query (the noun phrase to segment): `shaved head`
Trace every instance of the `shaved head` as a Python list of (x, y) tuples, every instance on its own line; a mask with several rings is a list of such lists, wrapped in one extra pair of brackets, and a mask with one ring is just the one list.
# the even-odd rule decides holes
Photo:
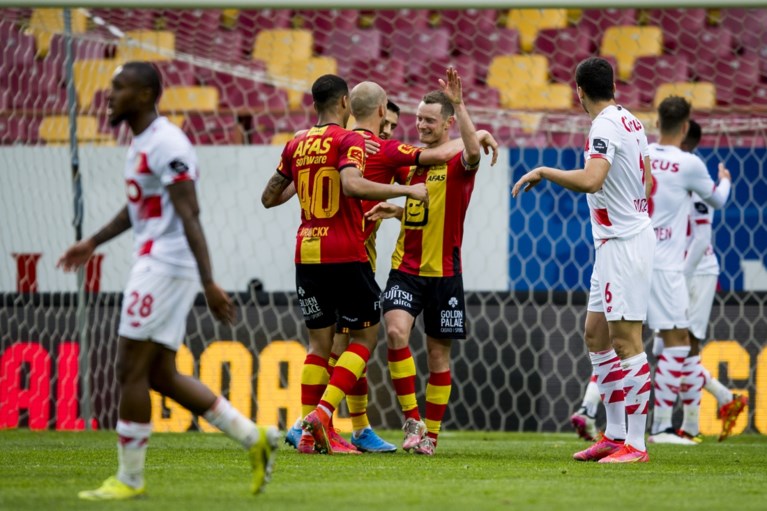
[(350, 97), (352, 115), (357, 119), (365, 119), (376, 113), (379, 107), (385, 107), (387, 101), (387, 97), (386, 93), (382, 87), (374, 82), (367, 81), (359, 84), (352, 89)]

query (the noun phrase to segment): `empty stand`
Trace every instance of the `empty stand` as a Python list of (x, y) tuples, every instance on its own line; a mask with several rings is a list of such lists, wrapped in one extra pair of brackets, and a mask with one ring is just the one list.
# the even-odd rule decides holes
[(159, 104), (160, 111), (165, 112), (206, 111), (213, 111), (217, 110), (219, 102), (219, 96), (218, 91), (215, 87), (203, 86), (181, 86), (177, 87), (168, 87), (163, 92)]
[[(43, 141), (50, 144), (68, 144), (70, 139), (69, 116), (61, 116), (50, 116), (43, 118), (39, 126), (39, 138)], [(77, 125), (76, 134), (78, 142), (87, 143), (104, 143), (112, 141), (112, 137), (108, 134), (100, 132), (98, 121), (95, 116), (77, 116)]]
[(565, 28), (567, 25), (567, 13), (566, 9), (510, 9), (507, 15), (507, 27), (512, 28), (518, 31), (520, 36), (519, 40), (521, 49), (526, 52), (532, 51), (535, 39), (539, 30), (550, 28)]
[(327, 56), (331, 56), (335, 58), (339, 61), (339, 67), (341, 60), (353, 61), (354, 60), (374, 60), (379, 58), (381, 53), (381, 33), (375, 29), (367, 29), (352, 28), (348, 29), (333, 29), (329, 31), (322, 53)]
[(126, 32), (126, 39), (121, 40), (119, 46), (118, 44), (115, 58), (122, 62), (142, 60), (151, 61), (172, 60), (175, 53), (175, 33), (168, 31), (156, 31), (139, 30)]
[(601, 46), (601, 54), (615, 57), (618, 64), (618, 77), (626, 82), (631, 77), (635, 59), (641, 56), (661, 55), (663, 50), (662, 30), (658, 27), (650, 26), (614, 26), (606, 29)]
[(644, 56), (636, 58), (631, 84), (638, 92), (642, 103), (652, 103), (655, 95), (655, 90), (661, 83), (684, 82), (690, 80), (690, 67), (687, 58), (681, 55), (662, 55), (658, 56)]
[(660, 85), (656, 91), (654, 106), (657, 108), (661, 101), (667, 97), (673, 95), (685, 97), (692, 103), (693, 109), (709, 110), (716, 106), (716, 89), (713, 83), (703, 82), (676, 82)]
[(534, 44), (535, 53), (543, 55), (548, 59), (551, 75), (554, 80), (565, 83), (573, 83), (575, 68), (580, 61), (590, 56), (591, 42), (589, 33), (579, 28), (566, 28), (564, 29), (546, 29), (539, 31)]

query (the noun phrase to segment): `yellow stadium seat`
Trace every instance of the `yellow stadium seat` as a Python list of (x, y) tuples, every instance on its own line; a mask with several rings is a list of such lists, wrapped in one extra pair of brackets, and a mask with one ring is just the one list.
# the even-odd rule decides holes
[(567, 9), (510, 9), (507, 16), (506, 27), (515, 29), (519, 32), (521, 49), (526, 52), (532, 51), (535, 39), (539, 30), (550, 28), (563, 28), (567, 26), (568, 16)]
[(657, 111), (633, 111), (632, 109), (632, 114), (641, 122), (646, 132), (651, 133), (657, 133), (657, 117), (658, 119)]
[(172, 115), (174, 114), (168, 114), (170, 115), (166, 115), (166, 117), (170, 123), (171, 123), (180, 128), (182, 128), (185, 121), (185, 116), (180, 114)]
[(228, 29), (234, 29), (237, 19), (239, 15), (239, 10), (235, 8), (229, 8), (221, 10), (221, 27)]
[(501, 55), (493, 58), (488, 69), (487, 84), (500, 90), (507, 89), (519, 83), (546, 84), (549, 80), (549, 76), (548, 61), (546, 57), (541, 55)]
[(502, 107), (513, 109), (540, 110), (564, 110), (572, 108), (573, 94), (570, 86), (563, 84), (537, 84), (518, 82), (514, 85), (504, 89), (500, 89), (500, 99)]
[(214, 111), (218, 108), (219, 98), (218, 91), (215, 87), (207, 86), (180, 86), (178, 87), (169, 87), (163, 91), (159, 104), (160, 111), (165, 112), (196, 111)]
[(538, 131), (544, 114), (537, 112), (520, 112), (518, 113), (512, 114), (512, 117), (518, 120), (524, 133), (534, 133)]
[[(63, 9), (51, 8), (39, 8), (33, 10), (29, 24), (29, 29), (35, 37), (37, 55), (42, 58), (48, 53), (50, 46), (50, 42), (53, 34), (58, 33), (63, 33), (65, 30)], [(81, 33), (86, 31), (87, 20), (87, 16), (78, 10), (71, 10), (72, 17), (71, 28), (73, 33)]]
[(111, 88), (111, 80), (116, 70), (119, 66), (119, 61), (112, 59), (94, 59), (90, 60), (76, 60), (73, 64), (73, 74), (74, 82), (79, 104), (82, 109), (87, 109), (91, 104), (96, 91)]
[(664, 98), (674, 95), (683, 97), (691, 102), (693, 108), (704, 110), (711, 109), (716, 106), (716, 89), (714, 83), (704, 82), (674, 82), (660, 85), (656, 90), (654, 105), (657, 108)]
[(254, 43), (253, 58), (269, 63), (279, 63), (283, 62), (289, 65), (308, 60), (312, 56), (313, 36), (310, 30), (296, 29), (268, 29), (260, 31), (257, 35)]
[(319, 77), (325, 74), (337, 74), (337, 63), (334, 57), (312, 57), (302, 61), (269, 62), (267, 68), (268, 74), (276, 81), (279, 86), (287, 90), (289, 106), (292, 110), (300, 109), (304, 94), (310, 92), (312, 83)]
[(168, 31), (138, 30), (126, 32), (127, 39), (121, 40), (116, 53), (116, 58), (122, 62), (133, 61), (155, 61), (172, 60), (175, 53), (175, 33)]
[[(42, 121), (39, 128), (39, 135), (41, 139), (50, 144), (65, 144), (69, 143), (70, 128), (69, 117), (65, 115), (45, 117)], [(77, 116), (77, 142), (94, 143), (100, 144), (112, 142), (112, 137), (108, 134), (99, 132), (97, 118), (93, 116)]]
[(294, 138), (295, 133), (283, 132), (278, 132), (273, 135), (270, 142), (271, 145), (284, 146), (288, 142)]
[(663, 51), (663, 37), (661, 27), (651, 26), (613, 26), (606, 29), (601, 46), (601, 55), (616, 57), (618, 67), (617, 74), (621, 80), (626, 81), (632, 76), (634, 63), (637, 57), (661, 55)]

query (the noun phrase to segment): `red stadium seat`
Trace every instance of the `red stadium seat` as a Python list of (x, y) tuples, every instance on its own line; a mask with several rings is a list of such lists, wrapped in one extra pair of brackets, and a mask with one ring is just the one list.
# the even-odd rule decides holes
[(235, 27), (237, 31), (243, 34), (243, 47), (248, 51), (252, 50), (257, 33), (265, 29), (285, 29), (291, 26), (292, 11), (288, 9), (257, 9), (255, 10), (240, 10), (236, 22)]
[(465, 103), (470, 107), (476, 107), (490, 109), (497, 109), (500, 105), (500, 95), (499, 91), (491, 87), (478, 85), (474, 85), (469, 88), (465, 88), (463, 93)]
[(335, 29), (327, 32), (327, 39), (322, 52), (323, 55), (335, 57), (339, 63), (339, 67), (342, 67), (341, 60), (374, 60), (380, 58), (381, 48), (381, 33), (375, 29), (366, 29), (352, 28), (350, 29)]
[(113, 8), (95, 8), (90, 10), (91, 14), (99, 17), (109, 24), (115, 26), (123, 31), (136, 30), (151, 30), (155, 29), (155, 20), (162, 15), (162, 11), (153, 9), (135, 9)]
[(12, 24), (0, 19), (0, 38), (3, 42), (0, 51), (0, 68), (6, 67), (10, 64), (17, 63), (32, 63), (35, 59), (36, 50), (35, 43), (35, 37), (30, 34), (26, 34), (18, 29)]
[(690, 68), (687, 58), (683, 56), (663, 55), (659, 56), (646, 56), (638, 57), (635, 62), (631, 83), (640, 94), (640, 101), (647, 104), (652, 103), (655, 94), (655, 90), (661, 83), (680, 82), (685, 82), (689, 80)]
[(45, 85), (34, 85), (26, 89), (17, 90), (8, 92), (12, 93), (9, 104), (12, 109), (19, 110), (31, 110), (49, 115), (66, 113), (67, 109), (67, 92), (65, 88), (59, 87), (49, 87)]
[(154, 63), (161, 75), (164, 87), (177, 86), (190, 86), (195, 85), (195, 66), (185, 61), (172, 60), (167, 61), (158, 61)]
[(767, 107), (767, 84), (760, 83), (754, 84), (744, 84), (740, 85), (736, 85), (732, 99), (732, 104), (738, 106), (755, 107)]
[(478, 35), (483, 34), (486, 36), (496, 30), (497, 26), (497, 11), (489, 9), (467, 9), (463, 10), (445, 10), (440, 12), (441, 27), (450, 30), (451, 34), (452, 51), (462, 53), (472, 49)]
[[(643, 89), (634, 85), (621, 82), (616, 83), (615, 99), (617, 103), (630, 109), (639, 107), (643, 102), (642, 96), (641, 94)], [(651, 98), (645, 102), (649, 103), (653, 100)]]
[(259, 114), (253, 116), (251, 129), (249, 135), (251, 144), (270, 144), (273, 135), (278, 132), (291, 133), (301, 130), (310, 128), (316, 121), (316, 114), (312, 111), (303, 111), (301, 112), (292, 112), (281, 115), (276, 115), (272, 113)]
[(415, 113), (401, 112), (399, 118), (399, 122), (395, 132), (394, 133), (394, 138), (401, 141), (412, 144), (418, 144), (419, 140), (416, 124), (416, 118)]
[[(704, 63), (713, 61), (721, 57), (727, 57), (733, 54), (733, 37), (731, 32), (725, 28), (719, 27), (713, 28), (705, 28), (695, 33), (681, 32), (678, 38), (678, 46), (672, 54), (686, 56), (691, 65), (694, 74), (698, 68), (698, 62)], [(713, 77), (697, 75), (697, 79), (710, 81)]]
[(183, 131), (187, 134), (193, 144), (198, 145), (221, 145), (241, 143), (241, 136), (239, 127), (236, 116), (223, 114), (187, 113), (182, 126)]
[(408, 74), (413, 75), (421, 73), (424, 67), (425, 61), (430, 59), (434, 60), (445, 59), (450, 55), (450, 34), (448, 30), (443, 28), (439, 28), (412, 32), (400, 35), (397, 39), (397, 43), (391, 50), (391, 55), (393, 59), (403, 60), (406, 64)]
[(244, 36), (239, 32), (230, 30), (220, 29), (207, 34), (207, 38), (195, 40), (193, 45), (187, 47), (176, 45), (177, 51), (193, 54), (193, 55), (229, 63), (242, 63), (247, 61), (246, 55), (249, 48), (244, 48)]
[(402, 40), (403, 37), (410, 39), (412, 34), (422, 32), (429, 28), (429, 15), (427, 10), (421, 9), (403, 9), (399, 10), (383, 10), (375, 12), (375, 17), (373, 21), (373, 27), (379, 30), (382, 35), (382, 50), (386, 55), (390, 55), (394, 48), (403, 45)]
[(445, 77), (446, 67), (453, 66), (458, 72), (461, 77), (464, 90), (468, 90), (474, 87), (476, 77), (474, 60), (469, 57), (463, 56), (429, 59), (425, 61), (419, 73), (410, 75), (411, 83), (416, 86), (423, 86), (430, 90), (438, 88), (438, 80)]
[(720, 10), (721, 16), (721, 25), (730, 31), (734, 36), (736, 47), (751, 52), (756, 50), (761, 45), (765, 38), (764, 36), (767, 31), (767, 9), (732, 9), (724, 8)]
[(220, 24), (221, 12), (217, 9), (168, 9), (164, 11), (165, 25), (165, 30), (175, 33), (175, 47), (176, 51), (194, 55), (211, 56), (206, 49), (210, 47), (213, 35), (217, 33)]
[(649, 16), (648, 25), (660, 26), (663, 30), (664, 44), (666, 51), (675, 49), (678, 44), (679, 34), (686, 32), (696, 34), (706, 27), (707, 14), (706, 9), (650, 9), (648, 14)]
[[(258, 81), (250, 77), (233, 75), (227, 72), (204, 68), (198, 70), (197, 79), (203, 85), (218, 87), (219, 93), (219, 104), (222, 108), (235, 110), (254, 111), (270, 111), (285, 112), (288, 107), (286, 91)], [(263, 72), (264, 68), (263, 64), (257, 61), (253, 61), (250, 66), (254, 73)]]
[(546, 56), (549, 62), (549, 68), (552, 78), (556, 81), (564, 83), (573, 83), (575, 68), (579, 62), (589, 56), (591, 45), (589, 33), (579, 28), (566, 28), (564, 29), (545, 29), (539, 31), (534, 44), (534, 52)]
[(35, 98), (28, 98), (38, 93), (47, 97), (57, 89), (62, 88), (64, 84), (62, 77), (62, 67), (59, 62), (45, 59), (25, 64), (13, 64), (5, 67), (0, 75), (0, 89), (7, 89), (11, 91), (10, 101), (15, 105), (19, 105), (24, 101), (26, 105)]
[(709, 76), (716, 87), (718, 104), (729, 105), (734, 101), (737, 87), (744, 84), (755, 85), (759, 80), (759, 58), (754, 55), (743, 55), (745, 56), (720, 58), (708, 63), (698, 62), (696, 73), (700, 76)]
[(338, 71), (341, 76), (345, 77), (351, 87), (363, 81), (373, 81), (381, 85), (390, 94), (400, 91), (406, 91), (407, 87), (405, 80), (405, 65), (403, 61), (395, 59), (384, 59), (386, 58), (373, 61), (367, 60), (343, 61), (339, 60), (338, 65)]
[(28, 22), (31, 17), (33, 9), (31, 8), (3, 8), (2, 11), (3, 22), (14, 23), (21, 23)]
[(496, 28), (490, 32), (486, 33), (477, 32), (472, 34), (472, 45), (468, 48), (464, 48), (460, 50), (460, 54), (469, 56), (475, 61), (476, 67), (476, 74), (481, 80), (485, 80), (491, 62), (494, 57), (501, 55), (510, 55), (519, 53), (519, 34), (515, 29), (505, 28)]
[(338, 32), (343, 32), (355, 30), (357, 26), (359, 14), (359, 10), (298, 10), (295, 14), (297, 15), (299, 24), (296, 28), (310, 29), (313, 34), (315, 51), (323, 54), (327, 54), (326, 47), (331, 44)]
[(580, 20), (577, 25), (577, 28), (585, 31), (590, 35), (591, 49), (596, 50), (600, 48), (603, 35), (606, 29), (613, 26), (632, 25), (636, 25), (636, 9), (624, 9), (608, 8), (606, 9), (583, 9)]
[[(74, 59), (78, 60), (83, 59), (101, 59), (106, 58), (110, 45), (103, 41), (99, 41), (78, 39), (74, 39), (72, 44)], [(46, 59), (53, 59), (58, 61), (59, 65), (63, 65), (66, 54), (66, 37), (62, 34), (53, 34), (50, 43), (50, 47)]]
[(0, 116), (0, 144), (4, 145), (25, 144), (35, 144), (39, 142), (39, 127), (42, 121), (43, 117), (39, 115), (38, 116), (22, 115), (18, 113), (13, 113), (7, 116)]

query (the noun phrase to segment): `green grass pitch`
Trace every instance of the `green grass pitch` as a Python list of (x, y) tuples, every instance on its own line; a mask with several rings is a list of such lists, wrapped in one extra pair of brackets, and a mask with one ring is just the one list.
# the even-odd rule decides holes
[[(95, 487), (116, 470), (116, 438), (114, 432), (32, 432), (25, 430), (0, 430), (0, 510), (219, 510), (228, 511), (251, 510), (363, 511), (374, 510), (482, 510), (489, 509), (590, 511), (671, 510), (767, 510), (767, 436), (744, 435), (719, 443), (712, 437), (699, 446), (651, 446), (649, 464), (609, 466), (571, 461), (571, 453), (588, 445), (571, 434), (444, 432), (436, 456), (432, 458), (403, 454), (347, 456), (300, 456), (290, 447), (281, 450), (273, 480), (262, 496), (249, 495), (249, 469), (245, 452), (222, 435), (193, 433), (152, 435), (147, 459), (147, 499), (127, 502), (95, 503), (77, 500), (76, 491)], [(381, 436), (398, 443), (399, 432), (386, 432)]]

